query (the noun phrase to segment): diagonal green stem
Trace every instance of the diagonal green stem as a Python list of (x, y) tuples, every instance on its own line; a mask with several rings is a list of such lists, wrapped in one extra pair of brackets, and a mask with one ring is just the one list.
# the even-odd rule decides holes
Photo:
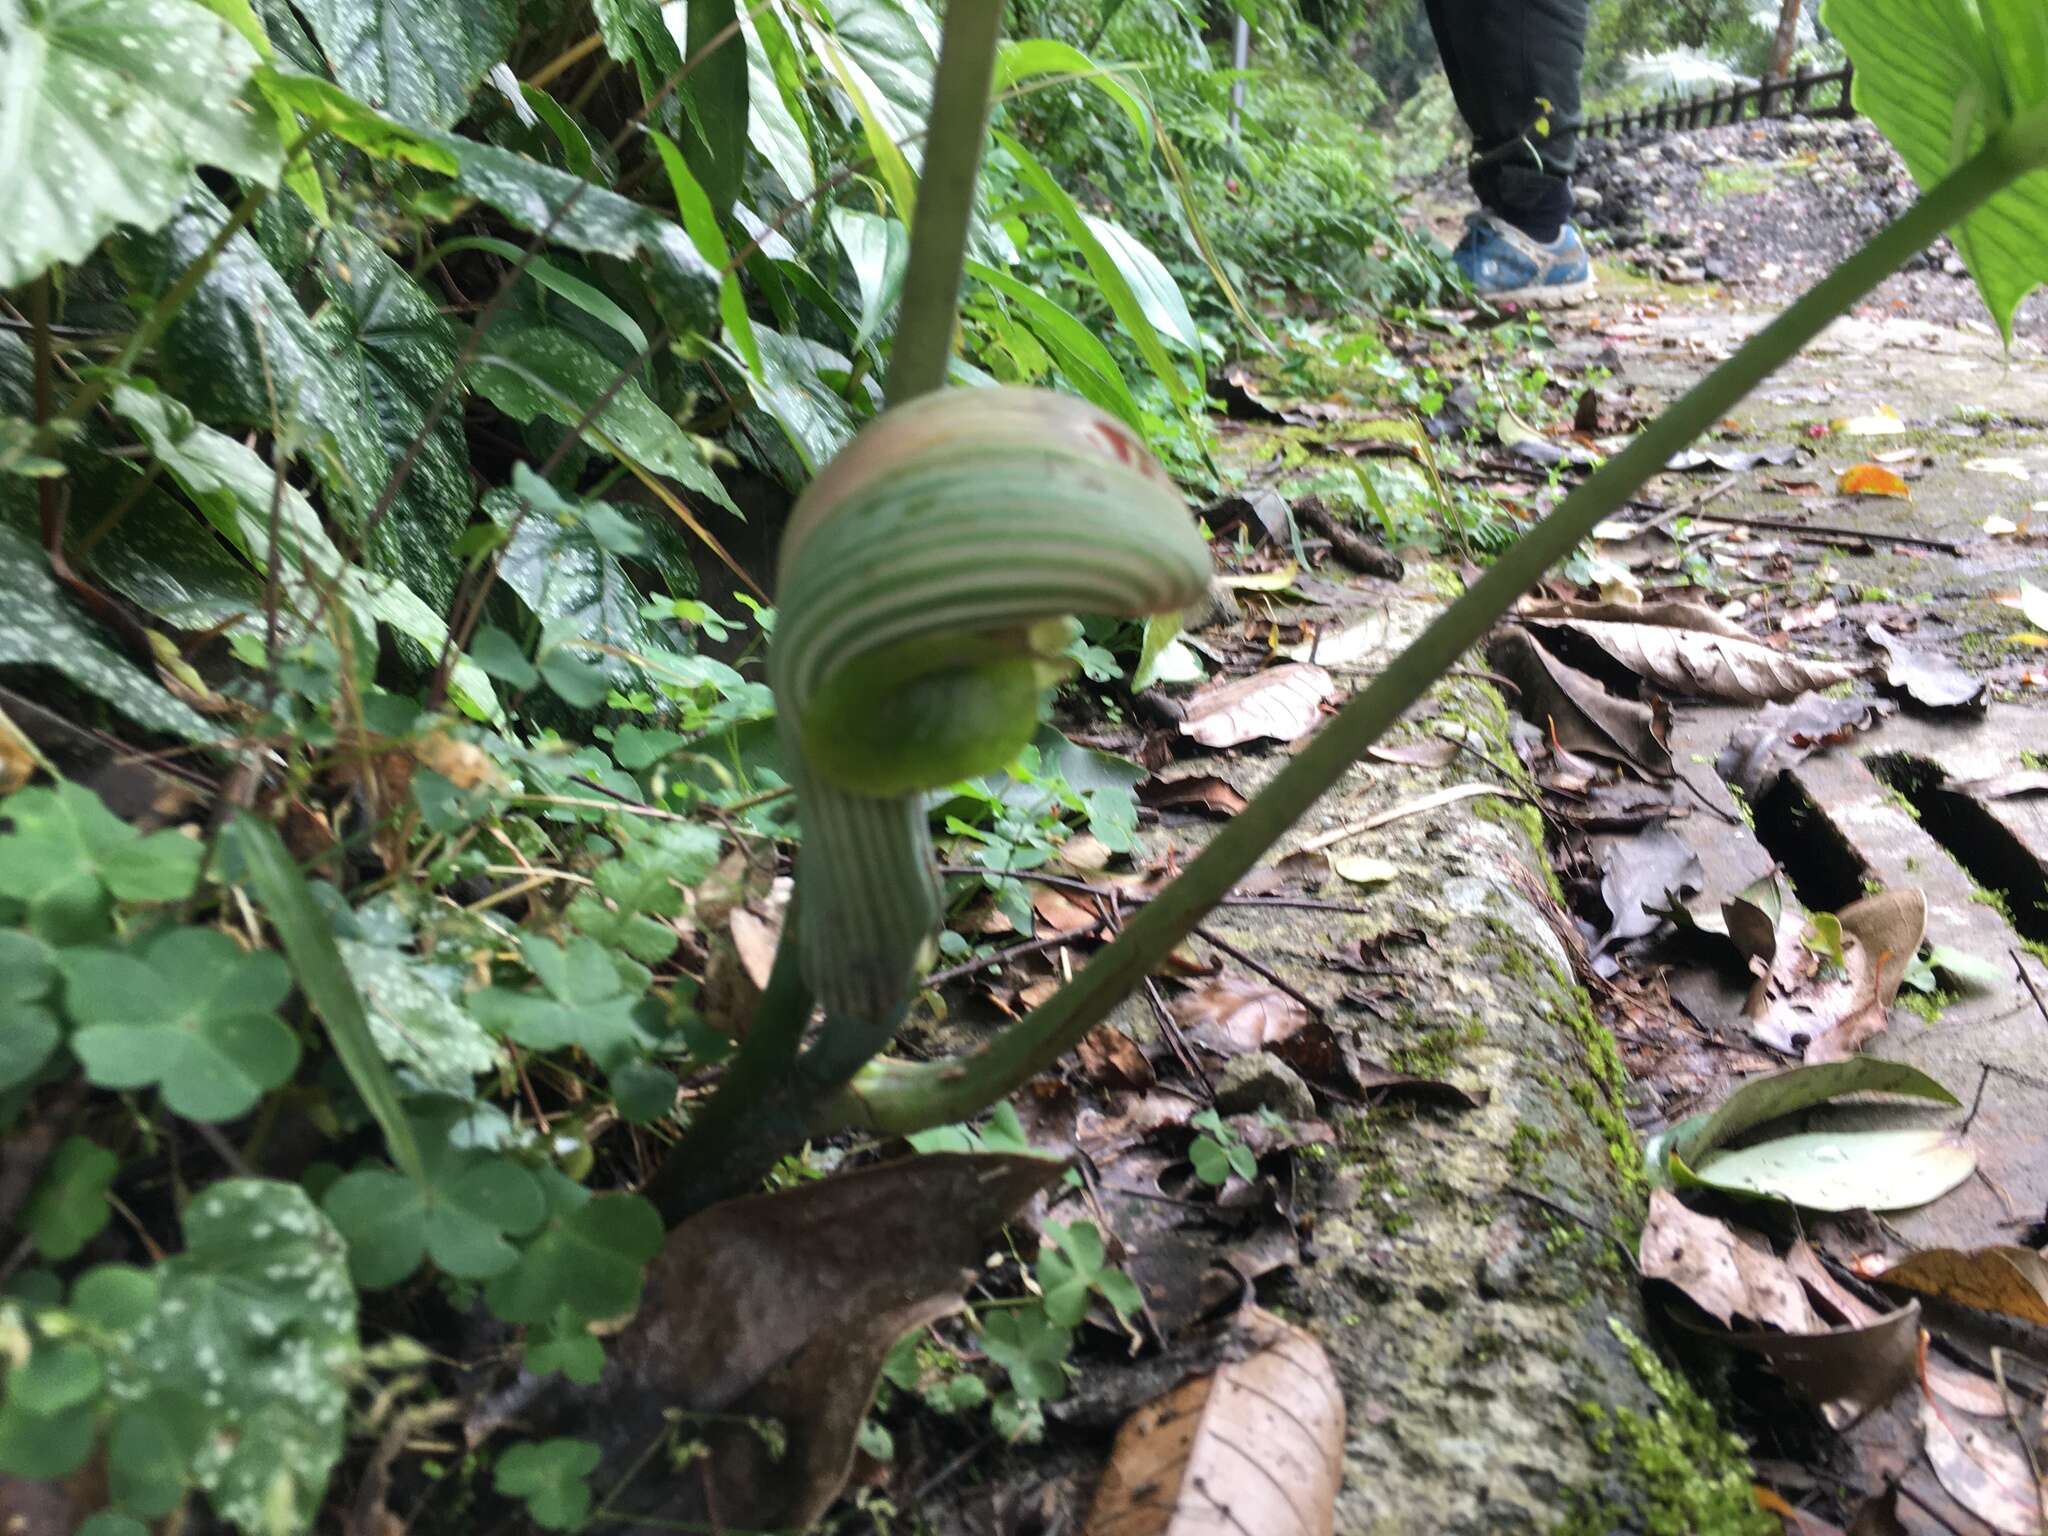
[(921, 1064), (879, 1057), (812, 1117), (812, 1134), (853, 1127), (897, 1135), (966, 1118), (1010, 1093), (1073, 1047), (1160, 963), (1367, 749), (1488, 631), (1513, 602), (1666, 464), (1816, 335), (1912, 257), (2030, 166), (2026, 144), (2001, 136), (1935, 187), (1666, 411), (1513, 546), (1362, 693), (1352, 700), (1211, 843), (1171, 887), (1129, 920), (1121, 935), (1052, 1000), (968, 1056)]
[(968, 232), (985, 141), (1004, 0), (954, 0), (947, 6), (904, 286), (904, 298), (884, 393), (891, 406), (943, 387), (951, 352)]

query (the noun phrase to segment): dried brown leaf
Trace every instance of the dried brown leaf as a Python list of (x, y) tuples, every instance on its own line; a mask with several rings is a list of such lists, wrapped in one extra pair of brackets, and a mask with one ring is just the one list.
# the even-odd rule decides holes
[(1820, 749), (1847, 741), (1859, 731), (1868, 730), (1897, 709), (1887, 701), (1806, 696), (1789, 705), (1765, 704), (1751, 720), (1733, 733), (1716, 760), (1716, 771), (1754, 802), (1774, 787), (1780, 774)]
[[(672, 1409), (717, 1419), (691, 1418), (692, 1432), (713, 1443), (701, 1477), (626, 1479), (623, 1465), (599, 1481), (627, 1499), (629, 1515), (662, 1523), (717, 1521), (741, 1528), (806, 1528), (838, 1496), (852, 1467), (855, 1436), (870, 1403), (885, 1355), (905, 1332), (956, 1309), (991, 1236), (1034, 1195), (1060, 1179), (1063, 1163), (1007, 1153), (914, 1157), (712, 1207), (674, 1229), (650, 1269), (642, 1307), (614, 1346), (599, 1394), (610, 1443), (629, 1458), (667, 1433)], [(744, 1419), (777, 1419), (787, 1438), (787, 1451), (774, 1457)]]
[(1614, 697), (1595, 679), (1553, 656), (1524, 630), (1510, 629), (1498, 636), (1489, 649), (1489, 660), (1517, 688), (1519, 712), (1567, 750), (1631, 766), (1647, 776), (1670, 777), (1674, 771), (1668, 745), (1668, 728), (1654, 706)]
[(1224, 1056), (1263, 1049), (1292, 1035), (1309, 1022), (1309, 1013), (1300, 1003), (1263, 980), (1224, 974), (1179, 998), (1170, 1007), (1175, 1021), (1190, 1039)]
[(2048, 1328), (2048, 1262), (2032, 1249), (2014, 1246), (1996, 1246), (1967, 1251), (1948, 1248), (1928, 1249), (1914, 1254), (1875, 1277), (1881, 1282), (1979, 1310), (1999, 1313)]
[(1173, 780), (1148, 779), (1139, 786), (1137, 793), (1140, 802), (1158, 809), (1175, 808), (1205, 810), (1223, 817), (1234, 816), (1248, 804), (1246, 797), (1227, 781), (1217, 775), (1201, 775)]
[[(1780, 964), (1752, 996), (1751, 1035), (1783, 1052), (1799, 1055), (1809, 1064), (1847, 1059), (1866, 1040), (1885, 1029), (1889, 1009), (1925, 935), (1927, 900), (1916, 888), (1880, 892), (1844, 907), (1836, 916), (1841, 926), (1845, 968), (1837, 973), (1811, 968), (1811, 955), (1795, 952), (1804, 946), (1780, 945)], [(1787, 985), (1789, 965), (1798, 979)]]
[(2042, 1496), (2023, 1453), (2009, 1441), (2005, 1427), (1952, 1426), (1938, 1404), (1928, 1401), (1923, 1404), (1922, 1420), (1928, 1457), (1944, 1489), (1974, 1515), (2007, 1536), (2039, 1536), (2044, 1529)]
[(1689, 1209), (1669, 1189), (1654, 1189), (1640, 1245), (1639, 1262), (1643, 1276), (1670, 1282), (1726, 1327), (1737, 1315), (1790, 1332), (1812, 1332), (1818, 1322), (1801, 1284), (1788, 1265), (1751, 1234), (1739, 1233), (1725, 1222)]
[(1532, 626), (1542, 635), (1568, 633), (1593, 644), (1619, 665), (1672, 693), (1741, 703), (1782, 702), (1853, 679), (1859, 669), (1831, 662), (1811, 661), (1789, 656), (1753, 640), (1700, 630), (1681, 630), (1658, 625), (1585, 620), (1533, 621)]
[(1256, 1532), (1260, 1536), (1332, 1536), (1335, 1501), (1343, 1473), (1344, 1401), (1327, 1357), (1313, 1336), (1254, 1307), (1245, 1314), (1249, 1355), (1189, 1382), (1140, 1409), (1121, 1427), (1082, 1536), (1201, 1536), (1225, 1531)]
[(1246, 677), (1208, 685), (1188, 700), (1179, 731), (1204, 746), (1224, 748), (1259, 739), (1293, 741), (1309, 731), (1321, 719), (1321, 706), (1338, 692), (1331, 675), (1320, 667), (1293, 661)]

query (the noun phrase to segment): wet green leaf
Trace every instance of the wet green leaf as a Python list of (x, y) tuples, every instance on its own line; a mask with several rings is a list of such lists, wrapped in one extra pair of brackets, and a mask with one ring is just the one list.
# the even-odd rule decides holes
[(169, 219), (205, 164), (266, 184), (274, 182), (282, 158), (270, 113), (249, 110), (244, 86), (258, 62), (257, 54), (231, 27), (192, 0), (46, 0), (36, 5), (10, 4), (0, 16), (0, 205), (9, 211), (0, 233), (0, 290), (21, 286), (55, 262), (79, 263), (119, 224), (153, 230)]
[[(38, 938), (22, 930), (0, 930), (0, 1092), (35, 1076), (62, 1040), (62, 1030), (47, 998), (56, 978), (53, 953)], [(6, 858), (7, 840), (0, 837), (0, 858)]]
[(1808, 1209), (1829, 1211), (1905, 1209), (1931, 1201), (1965, 1181), (1976, 1167), (1975, 1157), (1949, 1130), (1927, 1128), (1890, 1131), (1821, 1131), (1782, 1137), (1740, 1149), (1709, 1154), (1691, 1171), (1679, 1160), (1673, 1166), (1682, 1181), (1728, 1192), (1774, 1197)]
[(317, 128), (375, 158), (401, 161), (446, 175), (454, 175), (460, 167), (452, 152), (403, 124), (381, 114), (332, 83), (312, 75), (284, 72), (265, 65), (256, 74), (257, 87), (275, 104), (298, 115), (310, 128)]

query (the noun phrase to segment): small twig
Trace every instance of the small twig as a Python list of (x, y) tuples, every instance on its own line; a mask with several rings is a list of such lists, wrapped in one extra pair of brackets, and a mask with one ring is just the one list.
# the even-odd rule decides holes
[(1963, 547), (1959, 542), (1914, 535), (1751, 515), (1715, 512), (1701, 521), (1811, 535), (1826, 538), (1849, 538), (1871, 543), (1903, 544), (1934, 549), (1952, 555), (1959, 555)]
[(1609, 1227), (1603, 1223), (1596, 1221), (1549, 1197), (1520, 1185), (1510, 1184), (1504, 1186), (1507, 1192), (1536, 1203), (1568, 1219), (1589, 1232), (1605, 1238), (1617, 1249), (1633, 1273), (1639, 1271), (1634, 1249)]
[(1109, 922), (1108, 917), (1099, 915), (1093, 921), (1079, 928), (1067, 930), (1029, 940), (980, 958), (964, 962), (926, 976), (919, 985), (925, 988), (935, 988), (983, 970), (1001, 966), (1034, 953), (1061, 947), (1073, 942), (1093, 936)]
[(1639, 526), (1635, 531), (1639, 535), (1663, 530), (1680, 517), (1696, 511), (1731, 491), (1739, 481), (1739, 475), (1731, 474), (1715, 484), (1680, 501)]
[(1253, 971), (1286, 995), (1308, 1010), (1311, 1016), (1320, 1021), (1325, 1017), (1325, 1011), (1321, 1005), (1288, 982), (1268, 966), (1234, 945), (1220, 938), (1206, 927), (1196, 926), (1193, 931), (1196, 936), (1222, 953)]
[(1295, 852), (1319, 852), (1352, 837), (1416, 815), (1425, 814), (1469, 798), (1492, 796), (1535, 804), (1531, 797), (1519, 791), (1492, 784), (1474, 782), (1447, 787), (1304, 841)]
[[(1166, 1004), (1153, 977), (1148, 973), (1144, 978), (1144, 988), (1162, 1034), (1180, 1064), (1200, 1090), (1205, 1101), (1213, 1105), (1215, 1101), (1215, 1091), (1206, 1071), (1188, 1043)], [(1110, 892), (1107, 897), (1112, 935), (1121, 932), (1121, 910), (1116, 893)]]

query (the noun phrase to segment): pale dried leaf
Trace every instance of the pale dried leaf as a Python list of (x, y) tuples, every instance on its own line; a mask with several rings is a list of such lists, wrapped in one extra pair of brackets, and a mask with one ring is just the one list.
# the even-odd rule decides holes
[(1311, 1335), (1255, 1307), (1246, 1313), (1250, 1355), (1182, 1385), (1138, 1410), (1121, 1428), (1082, 1536), (1214, 1536), (1251, 1531), (1260, 1536), (1332, 1536), (1334, 1506), (1343, 1471), (1344, 1402), (1327, 1356)]
[(1264, 738), (1291, 742), (1309, 731), (1321, 717), (1321, 705), (1338, 692), (1331, 676), (1320, 667), (1296, 662), (1206, 687), (1190, 698), (1179, 731), (1203, 745), (1220, 749)]
[(1726, 1327), (1737, 1315), (1793, 1333), (1813, 1332), (1819, 1323), (1800, 1283), (1784, 1260), (1718, 1219), (1690, 1210), (1669, 1189), (1654, 1189), (1640, 1245), (1641, 1274), (1673, 1284)]
[(1288, 1037), (1309, 1023), (1308, 1012), (1300, 1003), (1263, 980), (1224, 974), (1177, 999), (1170, 1009), (1175, 1021), (1194, 1041), (1225, 1056), (1262, 1049)]
[(1787, 700), (1850, 680), (1859, 674), (1855, 667), (1788, 656), (1758, 642), (1714, 633), (1608, 621), (1536, 621), (1533, 626), (1543, 633), (1569, 632), (1596, 645), (1615, 662), (1672, 693), (1746, 703)]
[(1938, 1404), (1928, 1400), (1923, 1406), (1922, 1420), (1928, 1457), (1944, 1489), (1975, 1516), (2008, 1536), (2040, 1536), (2044, 1529), (2042, 1497), (2023, 1453), (2012, 1444), (2004, 1427), (1952, 1426)]

